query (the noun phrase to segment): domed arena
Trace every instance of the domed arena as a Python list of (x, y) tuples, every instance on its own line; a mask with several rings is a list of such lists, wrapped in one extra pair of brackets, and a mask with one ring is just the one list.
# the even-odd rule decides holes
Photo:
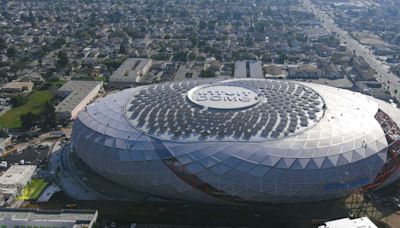
[(292, 203), (325, 200), (343, 197), (355, 191), (380, 188), (394, 181), (399, 177), (397, 156), (400, 152), (400, 110), (388, 103), (356, 92), (310, 83), (281, 80), (251, 79), (234, 79), (230, 80), (199, 80), (164, 83), (128, 89), (111, 94), (94, 102), (79, 114), (73, 125), (72, 144), (74, 153), (98, 174), (126, 188), (163, 198), (217, 204), (242, 203)]

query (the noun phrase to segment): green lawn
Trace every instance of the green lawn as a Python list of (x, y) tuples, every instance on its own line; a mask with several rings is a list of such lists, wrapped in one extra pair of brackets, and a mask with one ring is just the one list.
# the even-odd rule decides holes
[(58, 88), (65, 84), (67, 82), (64, 80), (60, 80), (62, 79), (59, 80), (54, 82), (50, 82), (51, 84), (57, 88)]
[(31, 182), (24, 187), (20, 196), (17, 197), (18, 200), (37, 200), (42, 192), (44, 191), (48, 184), (45, 180), (41, 179), (32, 179)]
[(28, 95), (28, 101), (23, 105), (19, 107), (13, 108), (5, 114), (4, 115), (0, 117), (0, 128), (17, 128), (21, 127), (20, 116), (28, 112), (31, 112), (36, 114), (40, 113), (43, 107), (44, 103), (45, 103), (53, 98), (53, 93), (49, 90), (45, 90), (41, 91), (35, 91)]

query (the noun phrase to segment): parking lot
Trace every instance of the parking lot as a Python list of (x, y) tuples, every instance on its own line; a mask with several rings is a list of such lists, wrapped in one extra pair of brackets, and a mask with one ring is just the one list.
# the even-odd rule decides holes
[(8, 165), (17, 164), (30, 164), (39, 166), (40, 165), (47, 160), (51, 144), (49, 144), (43, 143), (45, 144), (41, 144), (33, 146), (28, 146), (27, 148), (9, 154), (2, 159), (3, 161), (7, 161)]

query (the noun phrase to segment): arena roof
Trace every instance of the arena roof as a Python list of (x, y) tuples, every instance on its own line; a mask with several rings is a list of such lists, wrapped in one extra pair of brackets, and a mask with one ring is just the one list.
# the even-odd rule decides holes
[[(307, 118), (309, 114), (305, 112), (303, 106), (295, 106), (301, 101), (294, 88), (294, 95), (288, 97), (289, 103), (260, 103), (255, 106), (242, 110), (223, 111), (210, 110), (195, 106), (185, 98), (187, 90), (209, 81), (193, 81), (177, 83), (167, 83), (124, 90), (106, 97), (88, 106), (87, 111), (79, 113), (79, 119), (88, 127), (99, 133), (109, 137), (118, 139), (141, 138), (145, 135), (166, 140), (168, 142), (199, 142), (203, 141), (216, 142), (220, 141), (239, 142), (257, 142), (268, 141), (262, 152), (263, 156), (270, 155), (280, 157), (299, 157), (304, 158), (334, 156), (330, 165), (349, 163), (353, 159), (360, 159), (387, 146), (383, 130), (373, 117), (378, 110), (378, 104), (367, 96), (361, 94), (322, 85), (269, 80), (243, 79), (245, 81), (250, 81), (255, 85), (261, 81), (270, 81), (266, 85), (273, 86), (275, 82), (281, 88), (286, 85), (309, 91), (319, 103), (317, 106), (320, 111), (315, 113), (319, 115), (314, 118)], [(247, 139), (244, 135), (250, 127), (241, 127), (236, 123), (232, 122), (232, 118), (240, 118), (241, 124), (252, 123), (253, 116), (260, 115), (260, 107), (264, 107), (266, 112), (272, 112), (270, 120), (274, 128), (285, 121), (280, 119), (280, 111), (287, 115), (286, 109), (281, 109), (280, 105), (290, 106), (294, 104), (294, 110), (298, 109), (297, 120), (301, 124), (302, 110), (306, 118), (307, 128), (297, 129), (292, 133), (288, 131), (290, 124), (289, 114), (286, 124), (286, 128), (281, 129), (279, 136), (274, 140), (273, 130), (263, 139), (261, 135), (263, 130), (259, 130), (258, 134)], [(227, 129), (221, 132), (235, 131), (244, 134), (240, 137), (221, 135), (224, 137), (212, 136), (202, 137), (202, 126), (210, 126), (216, 124), (221, 123), (220, 127)], [(268, 88), (266, 94), (271, 97), (270, 101), (275, 101), (272, 97), (277, 96), (276, 102), (279, 102), (279, 96), (286, 96), (277, 92)], [(186, 117), (188, 123), (194, 124), (190, 137), (185, 137), (186, 131)], [(352, 154), (366, 145), (371, 148), (370, 153), (359, 152), (356, 157)], [(183, 135), (176, 136), (171, 134), (178, 129), (183, 131)], [(157, 125), (158, 121), (166, 121), (169, 125)], [(339, 159), (335, 155), (345, 154), (346, 159)], [(229, 83), (236, 83), (242, 80), (223, 81)], [(259, 128), (265, 129), (269, 126), (268, 123)], [(215, 147), (229, 146), (229, 144), (217, 145)], [(159, 135), (160, 130), (166, 131)], [(320, 160), (318, 167), (323, 164)], [(173, 115), (169, 116), (173, 109)], [(235, 127), (229, 127), (230, 123)], [(246, 144), (249, 148), (252, 144)], [(159, 112), (153, 111), (158, 108)], [(263, 84), (261, 88), (265, 88)]]
[(189, 141), (198, 140), (247, 140), (258, 141), (279, 138), (295, 134), (315, 124), (323, 115), (324, 102), (321, 96), (309, 87), (287, 81), (257, 80), (247, 80), (230, 80), (208, 83), (201, 81), (187, 81), (176, 83), (168, 83), (136, 89), (126, 106), (126, 116), (132, 126), (145, 133), (158, 138)]
[(137, 190), (148, 191), (156, 195), (168, 197), (197, 198), (202, 202), (204, 194), (198, 195), (199, 191), (215, 198), (234, 200), (239, 196), (244, 200), (276, 202), (287, 202), (317, 200), (338, 197), (372, 182), (387, 161), (389, 142), (397, 140), (399, 113), (398, 109), (362, 94), (327, 86), (308, 83), (259, 79), (201, 80), (159, 84), (128, 89), (112, 94), (93, 103), (80, 113), (74, 125), (72, 140), (78, 156), (97, 172), (117, 182)]

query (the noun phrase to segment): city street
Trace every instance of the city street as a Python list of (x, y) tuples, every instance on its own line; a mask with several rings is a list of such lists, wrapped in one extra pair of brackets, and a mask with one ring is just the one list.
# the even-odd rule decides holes
[(396, 97), (397, 100), (400, 100), (400, 92), (397, 91), (400, 89), (400, 79), (391, 72), (388, 65), (387, 65), (382, 61), (377, 59), (377, 56), (374, 55), (369, 48), (361, 44), (356, 40), (350, 36), (348, 32), (343, 30), (337, 26), (332, 18), (328, 16), (328, 14), (316, 6), (309, 0), (302, 0), (303, 6), (315, 15), (315, 17), (319, 19), (324, 28), (325, 28), (330, 32), (336, 33), (342, 44), (345, 44), (348, 50), (353, 51), (353, 53), (364, 58), (367, 63), (376, 71), (376, 80), (382, 83), (385, 88), (389, 91), (392, 96)]

